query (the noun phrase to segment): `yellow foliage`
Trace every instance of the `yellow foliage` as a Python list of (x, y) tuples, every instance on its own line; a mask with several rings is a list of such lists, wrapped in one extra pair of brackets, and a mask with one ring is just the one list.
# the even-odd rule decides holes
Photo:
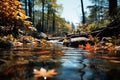
[(19, 18), (24, 20), (25, 19), (29, 18), (29, 17), (25, 15), (27, 14), (20, 12), (18, 12), (19, 16)]
[(106, 42), (105, 45), (108, 46), (112, 46), (113, 44), (109, 42)]
[(66, 23), (65, 22), (65, 27), (69, 28), (68, 29), (68, 32), (71, 32), (72, 30), (72, 26), (70, 24)]
[(29, 25), (31, 25), (33, 23), (29, 21), (24, 21), (24, 24)]
[(8, 40), (12, 41), (16, 41), (13, 35), (11, 34), (7, 36)]
[(15, 4), (17, 5), (21, 5), (22, 3), (22, 2), (15, 0)]
[[(30, 27), (32, 23), (30, 21), (26, 21), (27, 18), (28, 20), (29, 16), (26, 16), (25, 11), (23, 11), (22, 7), (22, 3), (20, 1), (16, 0), (0, 0), (0, 17), (2, 20), (3, 18), (5, 22), (1, 22), (4, 24), (10, 24), (11, 26), (11, 21), (14, 20), (16, 20), (17, 23), (17, 20), (19, 24), (19, 20), (20, 21), (24, 22), (20, 24), (22, 24), (26, 27)], [(13, 24), (14, 26), (14, 23)]]

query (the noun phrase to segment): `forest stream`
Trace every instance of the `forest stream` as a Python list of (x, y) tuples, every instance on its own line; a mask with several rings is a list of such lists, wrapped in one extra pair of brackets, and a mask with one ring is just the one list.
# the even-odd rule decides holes
[[(32, 50), (27, 50), (29, 51), (23, 50), (15, 50), (17, 51), (11, 50), (12, 51), (2, 50), (0, 51), (1, 55), (0, 62), (0, 80), (120, 80), (120, 75), (119, 77), (120, 71), (120, 63), (115, 63), (108, 60), (103, 59), (99, 58), (89, 58), (84, 55), (88, 54), (92, 54), (91, 53), (86, 51), (86, 50), (76, 48), (66, 47), (62, 46), (60, 52), (63, 53), (59, 55), (55, 55), (53, 50), (50, 51), (50, 54), (46, 52), (48, 54), (39, 54), (41, 50), (40, 49)], [(42, 68), (46, 70), (55, 69), (57, 73), (58, 74), (51, 76), (53, 77), (43, 77), (35, 78), (33, 73), (33, 69), (37, 69), (39, 70)]]

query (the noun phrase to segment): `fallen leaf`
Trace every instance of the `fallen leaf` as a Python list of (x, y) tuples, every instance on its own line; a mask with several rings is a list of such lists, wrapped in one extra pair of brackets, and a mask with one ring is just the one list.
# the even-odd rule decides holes
[(46, 69), (42, 68), (40, 70), (34, 69), (33, 71), (34, 77), (38, 78), (41, 77), (51, 77), (57, 74), (58, 73), (54, 70), (56, 69), (51, 69), (47, 71)]

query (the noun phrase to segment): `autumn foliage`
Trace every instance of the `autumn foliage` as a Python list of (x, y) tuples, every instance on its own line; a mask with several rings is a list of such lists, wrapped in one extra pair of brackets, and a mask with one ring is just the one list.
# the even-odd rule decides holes
[(34, 69), (33, 71), (34, 77), (38, 78), (41, 77), (51, 77), (58, 74), (55, 70), (56, 69), (51, 69), (47, 71), (46, 69), (42, 68), (40, 70)]
[(8, 27), (12, 27), (12, 28), (17, 26), (24, 27), (28, 29), (30, 28), (32, 23), (29, 21), (28, 22), (28, 18), (30, 17), (26, 16), (25, 12), (22, 8), (22, 3), (20, 1), (16, 0), (0, 0), (0, 26)]

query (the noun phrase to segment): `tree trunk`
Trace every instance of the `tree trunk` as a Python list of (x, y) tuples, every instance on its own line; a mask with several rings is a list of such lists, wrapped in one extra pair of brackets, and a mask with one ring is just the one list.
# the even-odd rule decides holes
[(113, 18), (114, 18), (114, 17), (117, 13), (117, 0), (109, 0), (109, 16)]
[(42, 25), (41, 28), (43, 33), (44, 31), (44, 9), (45, 5), (44, 7), (45, 3), (44, 0), (42, 0)]
[(30, 20), (31, 22), (32, 12), (31, 1), (32, 0), (28, 0), (28, 1), (29, 13)]
[(84, 11), (83, 0), (81, 0), (81, 4), (82, 12), (82, 22), (84, 25), (86, 21), (85, 20), (85, 15)]
[(32, 17), (33, 26), (34, 24), (35, 15), (34, 8), (34, 0), (33, 0), (32, 4), (33, 2), (33, 17), (32, 15), (33, 19)]
[(27, 9), (28, 3), (27, 5), (27, 0), (25, 0), (25, 8), (26, 16), (28, 12), (27, 13)]
[(50, 13), (50, 5), (48, 5), (48, 9), (47, 16), (47, 23), (46, 27), (47, 31), (46, 29), (47, 33), (49, 30), (49, 25)]
[(53, 10), (53, 25), (52, 30), (54, 34), (55, 31), (55, 10)]

